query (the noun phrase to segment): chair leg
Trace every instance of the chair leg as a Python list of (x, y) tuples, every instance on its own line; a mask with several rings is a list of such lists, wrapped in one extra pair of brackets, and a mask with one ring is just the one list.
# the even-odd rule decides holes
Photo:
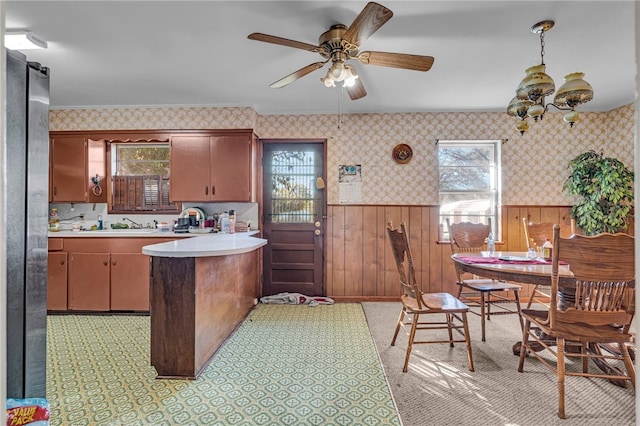
[(524, 325), (523, 318), (521, 314), (521, 307), (519, 291), (517, 288), (515, 291), (514, 289), (514, 297), (516, 305), (517, 314), (519, 318), (519, 321), (521, 326), (521, 330), (524, 329)]
[(486, 341), (485, 336), (485, 292), (481, 291), (480, 293), (480, 297), (481, 325), (481, 339), (484, 343)]
[(454, 347), (453, 338), (453, 321), (454, 319), (452, 314), (447, 313), (446, 316), (447, 322), (448, 332), (450, 347)]
[(472, 350), (467, 319), (467, 313), (463, 311), (462, 316), (464, 333), (465, 337), (465, 341), (468, 357), (469, 371), (474, 372), (474, 368)]
[(564, 396), (565, 390), (565, 353), (564, 355), (565, 347), (565, 340), (562, 338), (557, 338), (557, 363), (558, 397), (558, 417), (562, 419), (566, 419), (565, 410), (565, 400)]
[(530, 309), (535, 297), (537, 289), (538, 289), (538, 285), (536, 284), (534, 287), (527, 305), (526, 309)]
[(527, 320), (523, 328), (522, 336), (522, 340), (520, 352), (520, 356), (518, 368), (518, 372), (523, 372), (523, 368), (527, 351), (528, 340), (529, 336), (530, 328), (530, 322), (531, 321)]
[(394, 346), (400, 329), (405, 317), (406, 313), (404, 308), (403, 308), (398, 319), (396, 328), (393, 337), (391, 344), (391, 346)]
[(635, 371), (635, 367), (633, 362), (631, 359), (629, 351), (627, 345), (624, 343), (620, 343), (619, 346), (620, 353), (623, 355), (623, 359), (627, 373), (631, 379), (632, 386), (633, 386), (635, 390), (635, 382), (636, 378)]
[(415, 313), (412, 316), (412, 322), (408, 340), (406, 353), (405, 360), (403, 368), (403, 372), (407, 373), (408, 369), (409, 359), (411, 354), (413, 342), (414, 342), (415, 338), (416, 331), (419, 320), (419, 314)]
[(589, 358), (587, 357), (588, 349), (588, 343), (586, 342), (582, 342), (581, 345), (580, 349), (581, 351), (581, 355), (583, 355), (582, 362), (582, 368), (583, 373), (588, 373), (589, 362)]

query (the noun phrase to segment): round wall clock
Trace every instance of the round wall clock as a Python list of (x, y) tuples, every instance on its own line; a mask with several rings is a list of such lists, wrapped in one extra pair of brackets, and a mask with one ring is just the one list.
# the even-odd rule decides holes
[(397, 163), (402, 164), (408, 163), (411, 159), (413, 154), (412, 148), (407, 144), (397, 144), (393, 149), (392, 153), (392, 157)]

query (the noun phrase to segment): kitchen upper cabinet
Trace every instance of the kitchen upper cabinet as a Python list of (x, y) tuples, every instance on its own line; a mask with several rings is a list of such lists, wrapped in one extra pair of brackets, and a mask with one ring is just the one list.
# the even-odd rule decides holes
[[(105, 141), (89, 139), (85, 134), (59, 134), (52, 132), (50, 136), (50, 202), (106, 202), (106, 192), (104, 188), (106, 169), (106, 148)], [(97, 177), (98, 185), (93, 184), (92, 179)]]
[(81, 202), (88, 201), (87, 178), (87, 142), (84, 135), (61, 136), (52, 136), (50, 139), (50, 200), (53, 202)]
[(172, 201), (229, 202), (247, 202), (252, 201), (252, 180), (253, 176), (252, 157), (252, 149), (255, 143), (255, 136), (252, 131), (232, 131), (219, 134), (181, 135), (173, 135), (171, 139), (170, 164), (170, 192)]

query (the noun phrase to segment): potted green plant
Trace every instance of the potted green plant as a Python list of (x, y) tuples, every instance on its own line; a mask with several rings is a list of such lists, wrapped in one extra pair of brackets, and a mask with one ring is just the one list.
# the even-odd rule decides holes
[(572, 207), (571, 214), (575, 218), (577, 226), (587, 235), (593, 235), (604, 232), (622, 232), (628, 228), (633, 206), (634, 194), (633, 190), (634, 174), (620, 161), (614, 158), (606, 157), (601, 153), (591, 150), (577, 156), (569, 162), (570, 175), (564, 183), (562, 188), (570, 195), (577, 195), (579, 198), (576, 204)]

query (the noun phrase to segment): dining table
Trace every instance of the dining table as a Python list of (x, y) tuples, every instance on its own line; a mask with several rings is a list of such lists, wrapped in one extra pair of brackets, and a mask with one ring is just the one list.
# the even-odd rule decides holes
[[(493, 252), (484, 251), (473, 253), (456, 253), (451, 257), (457, 268), (461, 271), (486, 278), (519, 283), (546, 286), (550, 288), (551, 284), (552, 262), (539, 257), (529, 258), (526, 252)], [(570, 265), (560, 261), (558, 273), (559, 278), (558, 287), (558, 304), (572, 304), (575, 285), (575, 279), (570, 270)], [(599, 368), (609, 374), (618, 375), (623, 375), (616, 367), (609, 365), (605, 360), (593, 360)], [(589, 343), (589, 350), (599, 353), (603, 350), (610, 351), (615, 349), (610, 347)], [(519, 356), (521, 348), (521, 342), (516, 342), (512, 349), (514, 354)], [(626, 386), (626, 380), (609, 380), (615, 384), (622, 387)], [(546, 344), (555, 345), (555, 339), (546, 339), (541, 335)], [(541, 344), (536, 351), (544, 349)], [(636, 353), (631, 347), (632, 356)]]

